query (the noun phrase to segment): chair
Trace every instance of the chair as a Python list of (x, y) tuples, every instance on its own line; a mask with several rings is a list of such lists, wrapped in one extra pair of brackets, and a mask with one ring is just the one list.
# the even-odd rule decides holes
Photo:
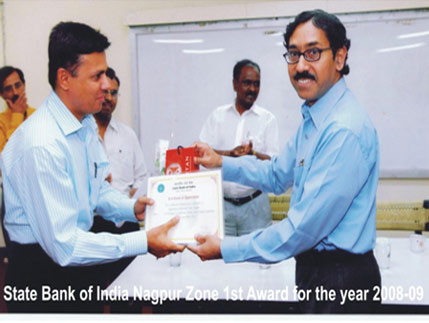
[[(423, 203), (421, 201), (411, 202), (377, 202), (376, 211), (376, 226), (377, 230), (405, 230), (421, 232), (422, 231), (429, 231), (429, 200), (424, 200)], [(290, 206), (290, 195), (284, 194), (277, 196), (270, 194), (269, 197), (273, 220), (280, 221), (286, 217)]]

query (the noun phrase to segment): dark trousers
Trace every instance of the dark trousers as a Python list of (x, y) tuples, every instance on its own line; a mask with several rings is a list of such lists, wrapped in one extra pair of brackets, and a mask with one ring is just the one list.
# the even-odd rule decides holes
[[(100, 285), (99, 277), (93, 266), (67, 267), (62, 267), (55, 263), (43, 250), (38, 244), (23, 245), (17, 243), (11, 242), (10, 247), (10, 256), (6, 274), (5, 285), (5, 290), (8, 286), (11, 300), (5, 299), (9, 313), (90, 313), (103, 311), (103, 304), (97, 302), (96, 298), (95, 291)], [(92, 287), (91, 299), (85, 298)], [(33, 300), (30, 293), (34, 294), (34, 290), (37, 295)], [(11, 293), (15, 290), (14, 294)]]
[[(15, 288), (16, 292), (10, 301), (5, 299), (9, 313), (102, 313), (104, 304), (97, 301), (97, 290), (105, 289), (130, 263), (135, 257), (123, 258), (111, 263), (88, 266), (76, 266), (62, 267), (55, 263), (43, 250), (38, 244), (24, 245), (12, 242), (8, 245), (9, 261), (6, 274), (5, 286), (9, 286), (9, 297)], [(107, 232), (119, 234), (139, 230), (138, 223), (125, 222), (124, 226), (118, 229), (113, 222), (107, 221), (98, 216), (94, 218), (94, 223), (91, 232)], [(34, 290), (37, 294), (36, 299), (32, 301), (31, 297), (20, 297), (27, 289), (27, 294)], [(51, 300), (43, 299), (43, 295), (52, 295)], [(92, 299), (85, 299), (90, 290)], [(58, 296), (62, 293), (62, 299)], [(66, 300), (63, 296), (69, 296)]]
[(296, 284), (299, 290), (303, 291), (298, 293), (302, 296), (299, 303), (300, 309), (303, 313), (373, 313), (379, 311), (380, 301), (374, 300), (374, 286), (381, 286), (381, 277), (378, 265), (372, 251), (366, 253), (362, 255), (353, 254), (340, 250), (323, 252), (311, 251), (306, 252), (296, 257)]

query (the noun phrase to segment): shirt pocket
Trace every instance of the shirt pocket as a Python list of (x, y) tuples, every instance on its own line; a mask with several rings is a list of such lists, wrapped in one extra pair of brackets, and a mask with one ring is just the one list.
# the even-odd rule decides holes
[(98, 199), (101, 187), (107, 176), (108, 172), (108, 168), (109, 164), (107, 160), (103, 159), (98, 159), (97, 161), (93, 161), (92, 165), (90, 165), (91, 172), (90, 183), (90, 201), (92, 209), (95, 209)]

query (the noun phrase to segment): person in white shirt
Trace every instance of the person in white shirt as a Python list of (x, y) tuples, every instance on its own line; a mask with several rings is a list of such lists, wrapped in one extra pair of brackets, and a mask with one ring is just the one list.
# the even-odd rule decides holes
[(104, 91), (105, 99), (102, 106), (102, 110), (94, 115), (99, 130), (99, 134), (103, 142), (110, 164), (110, 172), (108, 180), (114, 188), (127, 195), (132, 197), (138, 188), (146, 185), (147, 175), (147, 169), (142, 150), (136, 135), (132, 128), (119, 121), (111, 116), (117, 105), (120, 81), (114, 70), (109, 67), (106, 73), (108, 79), (109, 87)]
[[(134, 130), (111, 116), (117, 105), (120, 81), (114, 70), (109, 67), (106, 71), (107, 87), (103, 90), (104, 96), (104, 101), (102, 104), (102, 109), (93, 115), (98, 126), (98, 132), (103, 144), (105, 151), (110, 163), (109, 174), (106, 179), (111, 185), (111, 186), (127, 196), (132, 197), (137, 189), (142, 186), (146, 185), (147, 175), (147, 170), (142, 150)], [(138, 222), (122, 221), (115, 224), (111, 221), (107, 220), (100, 216), (95, 216), (93, 225), (90, 231), (95, 233), (104, 232), (119, 234), (137, 231), (141, 228)], [(104, 281), (106, 285), (119, 275), (129, 264), (135, 257), (127, 257), (108, 264), (99, 265), (100, 269), (100, 275), (104, 275)]]
[[(245, 59), (236, 63), (233, 70), (233, 88), (236, 93), (235, 103), (221, 106), (215, 109), (210, 115), (204, 124), (200, 134), (200, 140), (209, 143), (219, 154), (236, 157), (248, 154), (253, 155), (260, 159), (269, 159), (274, 155), (278, 154), (278, 124), (274, 115), (267, 110), (254, 104), (258, 96), (260, 88), (260, 69), (258, 65), (250, 60)], [(249, 233), (256, 229), (269, 226), (272, 222), (272, 217), (268, 195), (249, 187), (234, 183), (225, 181), (223, 185), (225, 203), (224, 204), (225, 230), (226, 235), (238, 236)]]

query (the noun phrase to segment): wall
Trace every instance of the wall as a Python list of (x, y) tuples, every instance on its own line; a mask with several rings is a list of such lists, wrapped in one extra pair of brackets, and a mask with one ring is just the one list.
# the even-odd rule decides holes
[[(385, 1), (358, 0), (350, 1), (335, 0), (313, 1), (273, 1), (255, 0), (251, 1), (235, 0), (206, 0), (202, 1), (180, 0), (145, 0), (141, 1), (125, 0), (3, 0), (1, 8), (2, 31), (0, 35), (0, 63), (15, 65), (23, 69), (26, 76), (28, 101), (33, 106), (39, 106), (50, 90), (47, 80), (47, 48), (49, 31), (57, 22), (69, 20), (79, 21), (100, 29), (110, 40), (112, 44), (107, 53), (109, 65), (115, 68), (121, 79), (121, 91), (119, 101), (119, 108), (115, 114), (117, 118), (132, 126), (130, 45), (129, 40), (129, 25), (176, 23), (190, 21), (211, 21), (215, 20), (281, 16), (292, 16), (303, 10), (319, 8), (332, 12), (350, 12), (429, 7), (429, 0), (407, 0)], [(379, 194), (381, 199), (429, 198), (429, 180), (415, 181), (400, 180), (402, 181), (388, 180), (380, 184)]]

